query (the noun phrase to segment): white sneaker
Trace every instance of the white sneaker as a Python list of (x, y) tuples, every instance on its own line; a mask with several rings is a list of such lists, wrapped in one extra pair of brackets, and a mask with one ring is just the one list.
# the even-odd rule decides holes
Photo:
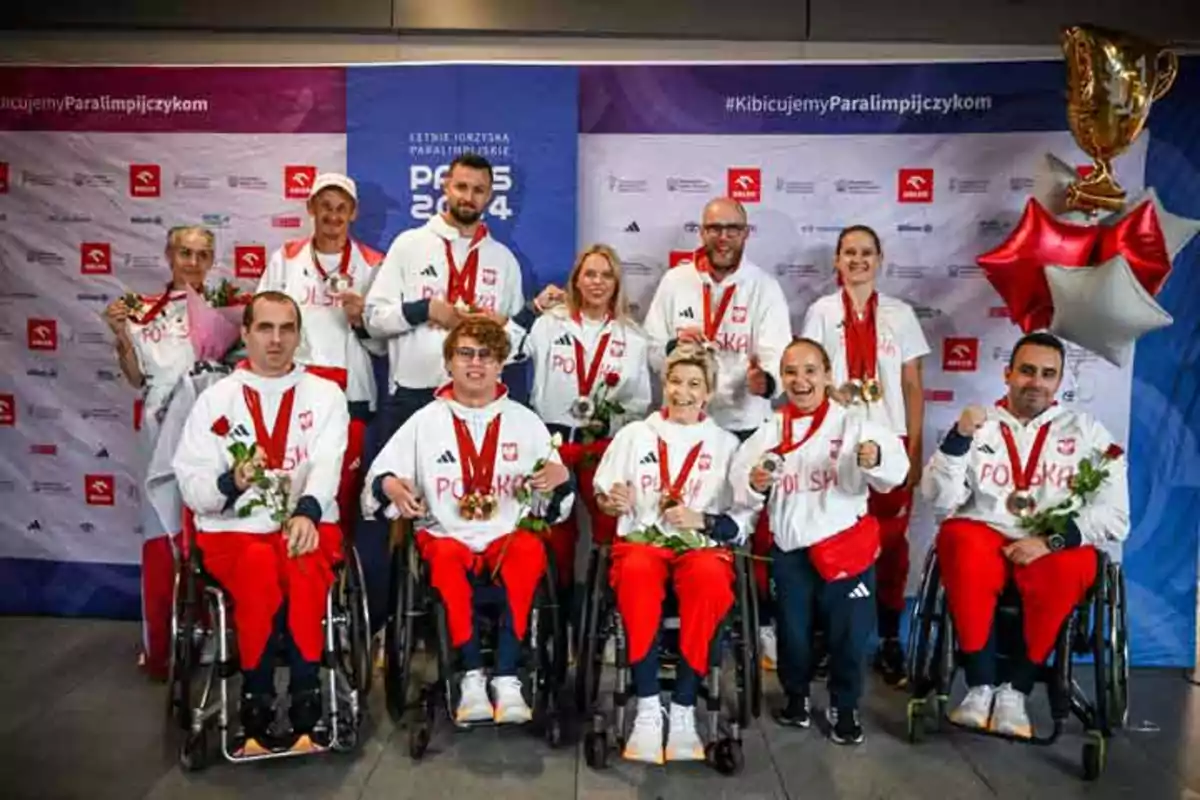
[(630, 734), (623, 752), (623, 757), (628, 760), (657, 764), (664, 764), (663, 737), (663, 711), (660, 698), (655, 696), (647, 698), (639, 698), (637, 702), (637, 711)]
[(995, 702), (991, 725), (991, 730), (996, 733), (1026, 739), (1032, 738), (1033, 734), (1032, 724), (1026, 712), (1025, 695), (1013, 688), (1011, 684), (1005, 683), (998, 688), (995, 694)]
[(704, 744), (697, 733), (694, 706), (684, 706), (672, 703), (670, 707), (668, 735), (665, 756), (667, 761), (701, 761), (705, 759)]
[(987, 729), (992, 712), (993, 699), (996, 691), (991, 685), (981, 685), (970, 688), (965, 698), (949, 715), (950, 720), (956, 724), (977, 729)]
[(760, 641), (761, 665), (763, 669), (770, 671), (776, 670), (777, 658), (777, 640), (775, 628), (771, 626), (760, 627), (759, 635)]
[(476, 722), (491, 719), (493, 714), (492, 705), (488, 696), (485, 678), (482, 670), (470, 670), (463, 675), (460, 685), (461, 696), (456, 713), (456, 722), (461, 723)]
[(521, 724), (529, 722), (532, 718), (532, 712), (526, 702), (521, 690), (521, 681), (515, 676), (500, 676), (492, 679), (491, 685), (495, 700), (494, 721), (498, 724)]

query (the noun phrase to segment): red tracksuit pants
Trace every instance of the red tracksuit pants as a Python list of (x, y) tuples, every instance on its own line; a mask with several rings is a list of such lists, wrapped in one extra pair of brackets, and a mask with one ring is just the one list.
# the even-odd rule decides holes
[[(600, 511), (595, 497), (594, 478), (599, 462), (611, 440), (603, 439), (589, 445), (574, 443), (564, 443), (559, 452), (565, 466), (574, 471), (577, 483), (577, 497), (582, 499), (590, 517), (593, 542), (604, 544), (611, 543), (616, 535), (617, 519)], [(579, 539), (579, 528), (573, 512), (568, 519), (559, 524), (552, 526), (549, 540), (554, 557), (559, 587), (566, 587), (574, 584), (574, 570), (576, 549)]]
[(1002, 548), (1013, 541), (985, 524), (971, 520), (951, 519), (942, 524), (936, 542), (940, 573), (960, 648), (966, 654), (984, 650), (993, 627), (997, 601), (1011, 577), (1021, 595), (1024, 639), (1028, 658), (1034, 665), (1045, 662), (1066, 619), (1096, 580), (1097, 555), (1092, 547), (1080, 547), (1048, 554), (1025, 566), (1014, 565), (1002, 554)]
[(717, 628), (734, 603), (732, 553), (722, 548), (697, 549), (678, 555), (668, 549), (642, 544), (619, 542), (612, 547), (612, 565), (609, 579), (616, 596), (617, 608), (627, 631), (629, 663), (636, 664), (646, 657), (660, 626), (667, 582), (670, 577), (678, 603), (680, 627), (679, 635), (681, 655), (698, 675), (708, 674), (710, 644)]
[(473, 630), (473, 589), (467, 574), (488, 570), (489, 575), (499, 564), (498, 577), (504, 588), (512, 619), (513, 631), (519, 642), (525, 638), (532, 603), (539, 583), (543, 578), (547, 566), (545, 546), (539, 537), (527, 531), (519, 530), (493, 541), (483, 553), (475, 553), (465, 544), (450, 537), (436, 537), (423, 530), (418, 532), (416, 542), (420, 556), (429, 566), (431, 584), (439, 593), (446, 610), (447, 622), (452, 646), (459, 649), (471, 638)]
[(199, 533), (196, 538), (204, 568), (232, 598), (234, 623), (237, 630), (239, 654), (242, 670), (252, 670), (259, 664), (274, 627), (274, 621), (281, 604), (286, 601), (288, 630), (304, 661), (319, 661), (323, 647), (323, 621), (327, 595), (333, 580), (333, 566), (342, 559), (342, 536), (337, 524), (318, 524), (319, 544), (316, 550), (298, 557), (289, 557), (283, 534), (223, 533)]

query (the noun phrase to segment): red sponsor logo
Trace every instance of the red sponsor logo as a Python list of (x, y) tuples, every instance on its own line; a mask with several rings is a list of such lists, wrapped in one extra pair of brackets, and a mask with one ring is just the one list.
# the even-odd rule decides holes
[(15, 396), (12, 394), (0, 394), (0, 426), (14, 426), (16, 421), (16, 409)]
[(30, 453), (34, 455), (57, 456), (57, 446), (53, 444), (34, 444), (30, 446)]
[(9, 166), (7, 162), (0, 162), (0, 194), (8, 193), (9, 189)]
[(112, 274), (111, 244), (104, 242), (85, 242), (80, 244), (80, 253), (81, 273), (85, 275)]
[(943, 359), (942, 368), (944, 372), (972, 372), (977, 370), (979, 353), (979, 339), (974, 337), (947, 337), (943, 342)]
[(761, 168), (729, 168), (728, 173), (728, 197), (743, 202), (752, 202), (756, 203), (761, 201)]
[(271, 224), (272, 228), (283, 228), (287, 229), (300, 228), (302, 225), (302, 218), (297, 215), (276, 215), (272, 217)]
[(502, 453), (504, 461), (516, 461), (518, 457), (518, 448), (516, 442), (511, 442), (502, 444)]
[(915, 202), (930, 203), (933, 199), (934, 170), (930, 168), (900, 168), (898, 175), (898, 201), (910, 203)]
[(496, 284), (497, 274), (495, 269), (489, 268), (484, 268), (481, 272), (481, 279), (484, 285), (494, 286)]
[(307, 199), (310, 193), (316, 177), (316, 166), (300, 165), (287, 165), (284, 169), (284, 196), (289, 199)]
[(264, 272), (266, 264), (266, 245), (235, 245), (235, 276), (241, 278), (260, 278)]
[(129, 170), (130, 196), (142, 198), (161, 196), (161, 166), (156, 164), (131, 164)]
[(954, 391), (947, 389), (926, 389), (924, 393), (925, 402), (949, 403), (954, 401)]
[(1057, 444), (1057, 451), (1062, 455), (1067, 456), (1074, 455), (1076, 448), (1076, 440), (1073, 438), (1065, 438), (1059, 440)]
[(85, 475), (85, 489), (86, 501), (88, 505), (113, 506), (115, 501), (115, 481), (113, 475)]
[(675, 250), (670, 252), (669, 257), (669, 268), (673, 268), (684, 262), (691, 262), (694, 256), (694, 251), (689, 251)]
[(29, 318), (27, 322), (27, 331), (28, 349), (42, 351), (57, 351), (57, 321), (52, 319), (41, 319)]

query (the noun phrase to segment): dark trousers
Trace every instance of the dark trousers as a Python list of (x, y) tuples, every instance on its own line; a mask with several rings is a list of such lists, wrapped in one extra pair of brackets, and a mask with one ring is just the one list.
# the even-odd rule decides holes
[(778, 677), (788, 696), (808, 697), (814, 666), (812, 647), (813, 627), (818, 621), (825, 632), (826, 646), (830, 658), (828, 682), (831, 706), (842, 711), (856, 709), (862, 693), (868, 643), (876, 625), (875, 575), (873, 566), (859, 575), (830, 582), (824, 581), (811, 563), (806, 549), (785, 552), (773, 545), (771, 552), (771, 573), (776, 593), (778, 652)]
[(243, 671), (243, 693), (258, 697), (271, 697), (275, 695), (274, 676), (277, 655), (282, 647), (289, 669), (289, 693), (294, 695), (301, 692), (320, 689), (319, 675), (320, 663), (306, 661), (295, 644), (288, 630), (287, 617), (287, 606), (285, 602), (279, 609), (274, 619), (274, 629), (261, 658), (256, 666)]
[[(381, 629), (387, 621), (390, 589), (390, 557), (389, 540), (390, 522), (360, 519), (355, 526), (355, 545), (362, 565), (367, 591), (369, 612), (374, 633)], [(364, 475), (388, 441), (409, 418), (433, 399), (434, 389), (415, 389), (396, 387), (392, 393), (381, 399), (379, 411), (365, 433), (362, 464)]]

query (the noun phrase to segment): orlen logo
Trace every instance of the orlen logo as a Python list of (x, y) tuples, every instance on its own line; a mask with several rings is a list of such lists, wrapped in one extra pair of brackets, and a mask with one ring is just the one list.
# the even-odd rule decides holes
[(915, 202), (930, 203), (933, 199), (934, 170), (930, 168), (900, 168), (898, 178), (898, 202)]
[(673, 268), (684, 262), (693, 260), (694, 255), (694, 251), (686, 251), (676, 250), (669, 253), (669, 268)]
[(761, 168), (729, 168), (728, 173), (728, 197), (743, 202), (752, 202), (756, 203), (761, 201)]
[(130, 164), (130, 194), (134, 197), (159, 197), (161, 193), (161, 167), (156, 164)]
[(0, 426), (14, 426), (16, 421), (16, 409), (15, 396), (12, 394), (0, 394)]
[(57, 321), (52, 319), (41, 319), (29, 318), (27, 322), (27, 331), (28, 349), (42, 351), (57, 351)]
[(80, 245), (81, 273), (85, 275), (112, 274), (111, 246), (109, 243), (85, 242)]
[(316, 166), (286, 165), (284, 171), (284, 193), (286, 198), (293, 199), (307, 199), (316, 177)]
[(113, 506), (115, 501), (115, 483), (113, 475), (104, 475), (93, 474), (84, 476), (86, 501), (88, 505), (107, 506)]
[(9, 166), (7, 162), (0, 162), (0, 194), (6, 194), (9, 190)]
[(926, 389), (924, 392), (924, 398), (926, 402), (941, 403), (949, 403), (954, 401), (954, 391), (947, 389)]
[(974, 337), (947, 337), (943, 342), (943, 361), (942, 368), (944, 372), (972, 372), (977, 370), (979, 353), (979, 339)]
[(265, 271), (266, 257), (266, 245), (235, 245), (235, 276), (241, 278), (260, 278)]

